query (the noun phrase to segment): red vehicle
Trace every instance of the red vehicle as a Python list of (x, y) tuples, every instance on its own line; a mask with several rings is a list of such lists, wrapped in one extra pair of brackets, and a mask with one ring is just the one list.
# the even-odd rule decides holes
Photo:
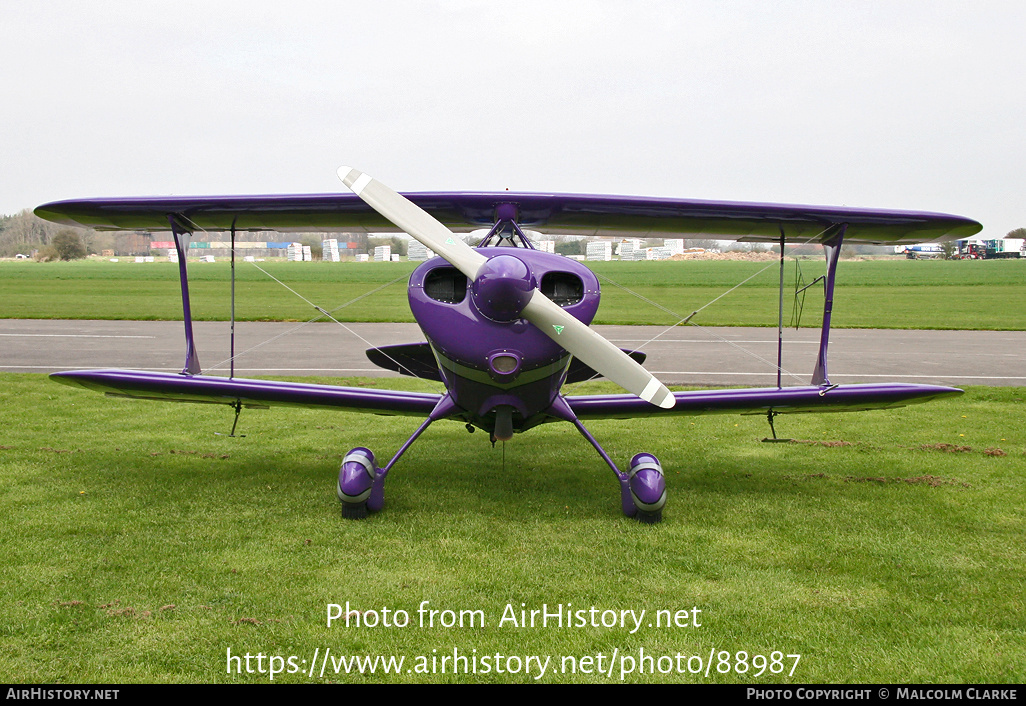
[(956, 256), (957, 259), (967, 260), (978, 259), (986, 259), (987, 255), (986, 250), (981, 243), (968, 243), (963, 247), (961, 248)]

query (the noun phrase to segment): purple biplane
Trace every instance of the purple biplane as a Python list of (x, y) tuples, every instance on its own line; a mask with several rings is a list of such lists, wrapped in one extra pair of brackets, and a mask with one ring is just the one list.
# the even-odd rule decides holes
[[(662, 466), (653, 454), (638, 453), (622, 471), (584, 426), (586, 420), (717, 413), (765, 413), (769, 421), (783, 413), (854, 411), (897, 407), (960, 393), (956, 388), (914, 384), (830, 384), (827, 373), (827, 353), (836, 266), (842, 243), (903, 244), (966, 238), (982, 230), (975, 220), (933, 213), (613, 196), (516, 193), (416, 193), (402, 196), (365, 174), (343, 166), (338, 175), (355, 194), (94, 199), (54, 202), (36, 208), (36, 215), (52, 221), (102, 230), (172, 231), (176, 246), (181, 278), (186, 344), (185, 366), (180, 374), (125, 370), (68, 371), (51, 375), (59, 382), (122, 397), (226, 404), (236, 409), (280, 405), (343, 409), (377, 414), (421, 417), (425, 419), (383, 468), (368, 448), (354, 447), (342, 462), (337, 489), (345, 517), (358, 518), (383, 508), (385, 478), (396, 462), (433, 421), (448, 419), (487, 431), (493, 443), (546, 422), (572, 423), (614, 472), (620, 484), (622, 512), (645, 522), (659, 522), (667, 497)], [(193, 337), (186, 263), (189, 239), (195, 230), (231, 232), (233, 243), (236, 231), (365, 232), (406, 232), (439, 255), (421, 264), (409, 278), (409, 305), (427, 341), (369, 349), (368, 358), (384, 368), (445, 383), (442, 395), (202, 375)], [(763, 388), (671, 392), (642, 367), (644, 353), (619, 349), (588, 327), (599, 306), (600, 290), (596, 275), (576, 261), (534, 249), (524, 227), (556, 234), (647, 237), (672, 234), (780, 243), (812, 242), (823, 245), (826, 254), (825, 303), (819, 355), (809, 386)], [(562, 395), (562, 385), (603, 376), (631, 394)], [(454, 233), (491, 228), (476, 248), (468, 246)]]

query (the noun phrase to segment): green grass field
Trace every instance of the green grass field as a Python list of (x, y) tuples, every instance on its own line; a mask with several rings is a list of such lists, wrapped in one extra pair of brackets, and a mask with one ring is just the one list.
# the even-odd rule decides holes
[[(832, 321), (835, 327), (1026, 330), (1026, 261), (886, 261), (841, 261)], [(602, 279), (603, 299), (595, 324), (673, 324), (769, 264), (762, 274), (699, 313), (694, 323), (717, 326), (776, 326), (778, 270), (774, 263), (718, 261), (589, 263)], [(0, 268), (0, 318), (181, 319), (181, 308), (177, 266), (166, 262), (145, 264), (93, 261), (64, 263), (2, 262)], [(336, 313), (347, 321), (411, 321), (405, 285), (413, 263), (306, 263), (266, 262), (259, 265), (314, 304), (330, 310), (364, 296)], [(317, 315), (313, 307), (249, 263), (237, 264), (237, 319), (242, 320), (307, 320)], [(229, 265), (222, 262), (212, 264), (190, 263), (193, 314), (199, 320), (227, 320), (230, 315)], [(822, 288), (817, 284), (806, 296), (802, 326), (820, 326), (823, 299)], [(793, 260), (786, 264), (785, 324), (790, 320), (795, 266)], [(802, 261), (803, 278), (808, 283), (826, 270), (821, 260)], [(676, 315), (642, 302), (627, 290), (652, 300)]]
[[(231, 427), (229, 408), (116, 400), (54, 384), (40, 375), (3, 375), (0, 396), (4, 422), (0, 437), (0, 576), (6, 591), (0, 610), (0, 676), (9, 683), (268, 682), (269, 655), (296, 656), (297, 674), (279, 674), (275, 681), (395, 682), (400, 681), (532, 682), (539, 669), (512, 674), (343, 674), (307, 675), (314, 654), (404, 657), (404, 671), (453, 654), (550, 657), (542, 682), (619, 682), (628, 655), (714, 657), (710, 675), (685, 673), (625, 675), (624, 682), (1023, 682), (1026, 678), (1024, 390), (977, 387), (961, 398), (886, 412), (780, 417), (777, 431), (805, 443), (761, 444), (768, 430), (762, 417), (719, 416), (591, 424), (594, 434), (620, 464), (642, 449), (662, 458), (671, 495), (662, 525), (645, 526), (620, 516), (617, 486), (607, 468), (569, 425), (546, 425), (493, 450), (485, 437), (444, 421), (430, 428), (387, 479), (385, 512), (360, 523), (342, 520), (334, 494), (337, 466), (348, 447), (366, 445), (387, 458), (413, 429), (416, 420), (301, 410), (243, 411), (240, 439), (214, 435)], [(642, 628), (498, 626), (505, 607), (534, 609), (569, 603), (576, 609), (648, 611)], [(326, 627), (327, 605), (348, 603), (357, 611), (409, 611), (409, 627)], [(484, 627), (420, 627), (417, 610), (423, 600), (436, 610), (480, 610)], [(653, 612), (700, 609), (700, 627), (648, 627)], [(227, 653), (264, 655), (264, 673), (228, 673)], [(802, 655), (768, 663), (784, 673), (755, 675), (773, 652)], [(597, 669), (599, 653), (612, 674), (560, 673), (561, 668)], [(362, 380), (356, 384), (397, 386), (416, 382)]]

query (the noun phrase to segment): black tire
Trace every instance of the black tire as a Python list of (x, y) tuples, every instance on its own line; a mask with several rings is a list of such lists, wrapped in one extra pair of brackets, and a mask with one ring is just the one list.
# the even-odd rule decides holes
[(341, 502), (343, 518), (355, 520), (364, 519), (368, 516), (367, 502), (353, 503)]
[(661, 509), (651, 512), (647, 512), (639, 509), (636, 516), (636, 519), (643, 524), (656, 524), (662, 521), (662, 507)]

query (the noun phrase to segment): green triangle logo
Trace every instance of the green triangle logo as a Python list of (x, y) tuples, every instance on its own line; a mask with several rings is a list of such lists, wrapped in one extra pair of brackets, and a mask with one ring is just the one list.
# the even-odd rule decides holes
[(454, 245), (455, 243), (454, 239), (450, 237), (446, 239), (446, 244), (450, 244)]
[(558, 335), (561, 334), (564, 329), (564, 326), (560, 325), (553, 325), (553, 327)]

